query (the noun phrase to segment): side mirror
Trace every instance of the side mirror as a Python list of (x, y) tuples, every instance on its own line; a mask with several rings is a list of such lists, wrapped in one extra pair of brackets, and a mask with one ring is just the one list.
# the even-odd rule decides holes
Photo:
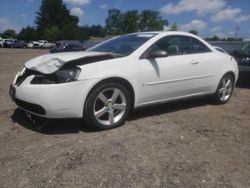
[(166, 51), (162, 50), (157, 50), (150, 52), (148, 56), (148, 58), (154, 59), (155, 58), (161, 58), (169, 56), (168, 55), (168, 53)]

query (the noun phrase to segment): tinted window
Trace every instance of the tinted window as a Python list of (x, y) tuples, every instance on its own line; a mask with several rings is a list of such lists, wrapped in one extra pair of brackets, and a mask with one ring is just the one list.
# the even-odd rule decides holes
[(209, 52), (210, 50), (208, 47), (198, 40), (194, 38), (185, 36), (179, 36), (175, 35), (177, 36), (168, 36), (161, 39), (151, 46), (151, 50), (162, 50), (167, 51), (169, 56), (174, 55), (183, 55), (187, 54), (200, 53)]
[(128, 55), (132, 53), (138, 48), (155, 35), (154, 33), (140, 33), (138, 34), (131, 34), (120, 36), (103, 43), (89, 50), (90, 51), (105, 52), (109, 52), (123, 55), (124, 56)]
[(197, 39), (192, 37), (193, 38), (189, 37), (192, 41), (192, 49), (193, 53), (204, 53), (212, 51), (207, 47), (207, 46)]

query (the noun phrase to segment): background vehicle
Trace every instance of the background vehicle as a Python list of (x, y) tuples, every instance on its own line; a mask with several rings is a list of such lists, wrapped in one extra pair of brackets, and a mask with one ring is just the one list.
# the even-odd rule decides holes
[(18, 41), (15, 39), (5, 39), (4, 38), (3, 47), (7, 48), (11, 48), (12, 47), (13, 49), (13, 45), (15, 41)]
[(245, 44), (247, 43), (244, 41), (206, 41), (209, 43), (213, 46), (215, 46), (219, 47), (223, 49), (228, 53), (230, 54), (234, 51), (241, 49), (241, 47)]
[(78, 41), (71, 41), (67, 40), (69, 41), (60, 41), (56, 42), (56, 47), (50, 49), (50, 53), (66, 52), (77, 51), (83, 51), (86, 49), (84, 48), (82, 43)]
[(49, 43), (48, 41), (44, 40), (40, 40), (38, 41), (34, 41), (33, 44), (33, 48), (51, 48), (55, 46), (55, 44), (53, 43)]
[(0, 46), (2, 49), (3, 45), (4, 40), (2, 39), (0, 39)]
[(88, 40), (90, 41), (85, 41), (83, 44), (84, 48), (87, 49), (88, 49), (95, 46), (100, 43), (102, 43), (100, 41), (96, 41)]
[(250, 71), (250, 43), (245, 44), (240, 50), (238, 50), (235, 51), (231, 54), (234, 58), (235, 56), (235, 58), (238, 63), (240, 72), (241, 71)]
[(33, 48), (34, 42), (36, 41), (29, 41), (31, 42), (27, 43), (27, 48)]
[(227, 54), (218, 52), (216, 49), (197, 36), (186, 32), (144, 32), (140, 33), (134, 33), (116, 37), (100, 44), (84, 52), (69, 52), (65, 53), (49, 54), (37, 57), (25, 63), (25, 68), (19, 72), (10, 88), (10, 95), (19, 107), (27, 112), (41, 117), (50, 118), (85, 118), (90, 125), (100, 129), (108, 129), (122, 125), (132, 109), (148, 105), (193, 97), (208, 95), (212, 95), (215, 102), (221, 104), (228, 102), (231, 96), (236, 82), (238, 78), (238, 68), (237, 63), (232, 57)]
[(23, 41), (16, 40), (16, 42), (15, 40), (11, 47), (18, 48), (26, 48), (27, 46), (27, 42)]

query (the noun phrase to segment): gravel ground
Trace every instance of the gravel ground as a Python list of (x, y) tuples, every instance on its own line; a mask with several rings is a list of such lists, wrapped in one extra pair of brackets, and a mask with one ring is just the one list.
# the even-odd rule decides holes
[(230, 102), (224, 105), (212, 105), (207, 98), (172, 103), (144, 108), (134, 112), (124, 126), (111, 130), (98, 132), (90, 129), (80, 120), (73, 119), (55, 120), (45, 127), (40, 127), (29, 121), (21, 110), (17, 109), (15, 104), (8, 97), (8, 88), (15, 75), (23, 66), (24, 62), (31, 58), (48, 52), (48, 50), (8, 49), (0, 49), (0, 177), (0, 187), (33, 187), (141, 187), (194, 188), (199, 187), (220, 188), (250, 188), (250, 74), (242, 74)]

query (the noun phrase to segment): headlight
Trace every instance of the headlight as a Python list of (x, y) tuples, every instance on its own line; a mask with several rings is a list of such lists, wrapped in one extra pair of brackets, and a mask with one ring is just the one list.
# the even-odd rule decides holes
[(25, 73), (26, 69), (25, 66), (20, 72), (19, 76), (21, 76)]
[(55, 71), (55, 75), (59, 83), (62, 83), (69, 82), (77, 80), (80, 74), (81, 69), (78, 67), (69, 67), (71, 68), (67, 68), (61, 69), (56, 72)]
[(14, 79), (13, 84), (17, 84), (17, 80), (20, 81), (20, 80), (23, 81), (22, 78), (25, 73), (26, 69), (27, 68), (23, 68), (22, 70), (17, 73)]
[(63, 68), (59, 70), (52, 74), (46, 75), (36, 75), (31, 82), (31, 84), (57, 84), (70, 82), (75, 81), (77, 80), (80, 74), (81, 70), (79, 67), (66, 67), (68, 68)]

